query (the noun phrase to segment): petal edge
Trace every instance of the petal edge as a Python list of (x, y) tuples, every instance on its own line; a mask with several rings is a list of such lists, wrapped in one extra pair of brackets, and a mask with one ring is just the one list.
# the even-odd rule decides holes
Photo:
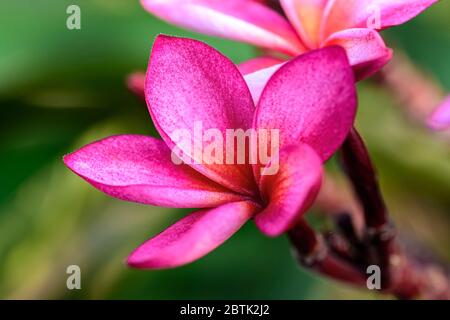
[(260, 182), (263, 196), (269, 204), (266, 208), (256, 215), (255, 222), (259, 229), (265, 234), (269, 236), (277, 236), (289, 230), (305, 213), (310, 207), (314, 201), (319, 191), (322, 181), (323, 172), (321, 159), (312, 148), (305, 144), (298, 144), (300, 145), (290, 146), (280, 151), (279, 160), (279, 172), (275, 175), (262, 175)]
[(242, 198), (203, 176), (185, 164), (175, 165), (171, 160), (171, 155), (170, 151), (163, 141), (155, 138), (137, 135), (121, 135), (111, 137), (95, 142), (83, 147), (77, 151), (64, 157), (65, 164), (74, 172), (96, 188), (111, 196), (122, 200), (165, 207), (192, 208), (210, 207), (233, 201), (238, 201)]
[(180, 220), (161, 233), (148, 240), (136, 249), (127, 259), (127, 264), (132, 267), (150, 269), (161, 269), (178, 267), (192, 262), (206, 255), (223, 243), (242, 227), (251, 217), (255, 213), (256, 208), (251, 202), (237, 202), (227, 204), (213, 209), (197, 211)]

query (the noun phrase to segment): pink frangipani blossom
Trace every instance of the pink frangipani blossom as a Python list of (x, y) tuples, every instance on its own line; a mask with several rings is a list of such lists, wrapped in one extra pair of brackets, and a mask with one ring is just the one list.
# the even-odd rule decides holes
[[(152, 14), (175, 25), (209, 35), (218, 36), (244, 42), (292, 57), (299, 55), (308, 51), (332, 45), (339, 45), (345, 48), (358, 80), (374, 74), (391, 59), (392, 51), (385, 44), (377, 31), (406, 22), (439, 0), (288, 0), (270, 1), (279, 3), (280, 13), (269, 5), (269, 1), (253, 0), (141, 0), (143, 7)], [(252, 63), (252, 71), (267, 67), (269, 60), (259, 59)], [(274, 59), (271, 64), (277, 63)]]
[[(322, 164), (339, 148), (353, 125), (356, 109), (356, 93), (353, 73), (344, 50), (335, 45), (300, 56), (284, 64), (269, 81), (256, 107), (243, 76), (230, 60), (206, 44), (195, 40), (163, 36), (159, 36), (154, 44), (146, 76), (145, 95), (151, 117), (162, 139), (138, 135), (117, 135), (88, 145), (64, 157), (65, 164), (77, 174), (98, 189), (115, 198), (150, 205), (181, 208), (201, 208), (141, 245), (128, 257), (127, 264), (139, 268), (171, 268), (189, 263), (207, 254), (224, 242), (249, 220), (253, 219), (260, 230), (266, 235), (277, 236), (289, 230), (313, 203), (322, 182)], [(222, 132), (228, 129), (276, 128), (280, 131), (279, 171), (272, 175), (263, 175), (268, 165), (257, 175), (254, 164), (210, 164), (190, 162), (175, 165), (171, 159), (172, 149), (178, 145), (171, 137), (171, 133), (178, 128), (190, 128), (195, 121), (203, 122), (203, 130), (214, 128)], [(194, 154), (187, 151), (184, 156), (195, 158)]]

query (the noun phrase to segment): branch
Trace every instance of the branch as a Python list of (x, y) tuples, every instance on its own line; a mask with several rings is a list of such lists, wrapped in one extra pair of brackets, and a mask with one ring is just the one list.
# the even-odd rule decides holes
[[(381, 270), (382, 292), (391, 294), (402, 299), (450, 299), (450, 282), (448, 274), (438, 265), (431, 263), (424, 264), (405, 253), (399, 244), (394, 227), (390, 222), (388, 212), (382, 196), (375, 171), (368, 152), (363, 141), (355, 129), (353, 129), (342, 147), (342, 164), (357, 195), (363, 208), (363, 212), (359, 211), (359, 207), (353, 204), (349, 207), (358, 208), (356, 213), (343, 211), (342, 208), (348, 208), (349, 204), (339, 202), (348, 201), (355, 202), (351, 197), (333, 196), (331, 191), (338, 189), (328, 188), (321, 197), (320, 202), (321, 207), (330, 210), (338, 210), (330, 213), (337, 227), (336, 232), (328, 233), (323, 236), (314, 231), (305, 220), (301, 220), (289, 233), (290, 240), (300, 263), (318, 273), (343, 282), (361, 287), (366, 287), (366, 270), (369, 265), (378, 265)], [(358, 218), (363, 214), (365, 222), (362, 228), (363, 237), (354, 220)]]
[(298, 261), (304, 266), (314, 270), (318, 273), (342, 281), (356, 285), (365, 285), (366, 281), (365, 274), (345, 261), (333, 255), (327, 247), (323, 238), (314, 231), (303, 218), (294, 228), (289, 231), (289, 238), (295, 250)]
[(369, 256), (369, 260), (380, 267), (382, 275), (381, 280), (383, 288), (389, 288), (392, 284), (392, 276), (390, 270), (390, 262), (389, 258), (392, 252), (393, 242), (395, 235), (395, 230), (393, 226), (389, 221), (386, 206), (382, 197), (376, 173), (368, 152), (362, 139), (354, 127), (341, 148), (342, 167), (347, 174), (362, 205), (366, 224), (366, 241), (372, 245), (370, 247), (375, 249), (372, 256), (372, 252), (368, 252)]

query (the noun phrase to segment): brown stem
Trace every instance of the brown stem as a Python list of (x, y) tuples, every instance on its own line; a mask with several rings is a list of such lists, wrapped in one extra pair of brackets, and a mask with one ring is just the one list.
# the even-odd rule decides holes
[(366, 283), (365, 275), (359, 270), (347, 262), (333, 255), (328, 249), (324, 240), (321, 235), (317, 234), (308, 224), (303, 218), (302, 220), (297, 223), (295, 227), (290, 230), (288, 235), (297, 255), (298, 261), (303, 265), (323, 275), (342, 281), (356, 285), (362, 285)]
[(328, 232), (324, 234), (324, 237), (328, 246), (331, 250), (335, 254), (346, 261), (351, 262), (355, 261), (355, 254), (350, 244), (344, 236), (338, 233), (332, 232)]
[[(366, 235), (365, 244), (367, 248), (366, 260), (367, 264), (377, 264), (381, 270), (382, 289), (399, 297), (408, 299), (421, 297), (432, 298), (450, 298), (450, 283), (448, 277), (438, 268), (417, 265), (411, 258), (406, 256), (397, 242), (395, 228), (389, 221), (388, 212), (381, 193), (375, 170), (366, 147), (356, 129), (352, 129), (342, 148), (342, 164), (363, 206), (366, 223)], [(440, 287), (432, 280), (439, 277), (442, 281)], [(350, 241), (354, 241), (351, 237), (347, 236)]]
[(316, 200), (316, 205), (320, 211), (330, 216), (331, 218), (336, 219), (344, 215), (349, 215), (348, 220), (351, 224), (350, 228), (354, 231), (357, 238), (361, 238), (365, 227), (363, 208), (356, 198), (351, 186), (346, 179), (327, 173), (324, 178), (319, 194)]
[[(348, 195), (343, 197), (340, 191), (338, 197), (334, 193), (341, 190), (332, 183), (326, 183), (328, 186), (321, 196), (320, 203), (321, 208), (330, 211), (337, 228), (335, 232), (327, 233), (323, 236), (315, 232), (305, 220), (301, 220), (289, 233), (290, 240), (301, 264), (321, 274), (331, 278), (362, 287), (366, 287), (366, 268), (370, 265), (377, 264), (381, 270), (382, 292), (392, 294), (401, 299), (450, 299), (450, 284), (449, 275), (439, 265), (417, 259), (405, 253), (398, 243), (393, 225), (389, 223), (389, 216), (380, 190), (375, 171), (364, 143), (357, 131), (353, 129), (342, 148), (342, 164), (362, 205), (363, 210), (357, 205), (348, 206), (348, 201), (355, 202), (354, 198)], [(359, 220), (362, 214), (366, 222), (359, 231), (359, 223), (355, 223), (355, 219)], [(348, 212), (349, 207), (353, 208), (357, 212)]]
[[(296, 226), (290, 230), (288, 234), (300, 264), (320, 274), (355, 286), (366, 287), (366, 277), (364, 272), (369, 262), (366, 261), (362, 262), (347, 248), (342, 249), (342, 243), (348, 238), (343, 236), (339, 238), (338, 244), (335, 242), (336, 238), (328, 238), (326, 243), (322, 236), (314, 231), (305, 220), (301, 220)], [(395, 275), (393, 284), (389, 290), (384, 290), (383, 292), (392, 294), (401, 299), (450, 299), (450, 283), (445, 273), (439, 268), (435, 266), (425, 265), (420, 265), (400, 251), (396, 246), (389, 257), (393, 272)], [(355, 249), (365, 253), (367, 247), (363, 244), (358, 244)]]
[(380, 191), (376, 174), (368, 152), (361, 137), (353, 127), (342, 147), (342, 164), (346, 173), (352, 182), (354, 189), (363, 206), (363, 210), (367, 227), (376, 229), (382, 227), (388, 223), (388, 217), (386, 207)]
[(367, 259), (381, 268), (381, 280), (383, 289), (388, 289), (392, 283), (392, 278), (389, 259), (393, 245), (392, 241), (395, 235), (395, 230), (389, 222), (387, 210), (380, 189), (376, 173), (367, 149), (361, 137), (356, 130), (353, 128), (343, 145), (341, 151), (343, 167), (353, 185), (354, 189), (360, 200), (362, 205), (367, 228), (366, 233), (367, 240), (371, 245), (372, 250), (367, 253), (370, 255)]

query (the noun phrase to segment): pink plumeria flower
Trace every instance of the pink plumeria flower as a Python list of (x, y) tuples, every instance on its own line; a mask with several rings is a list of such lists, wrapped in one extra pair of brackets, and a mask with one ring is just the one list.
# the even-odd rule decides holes
[(432, 129), (435, 130), (449, 130), (450, 128), (450, 95), (445, 98), (445, 99), (439, 106), (429, 117), (427, 121), (428, 126)]
[[(77, 174), (98, 189), (115, 198), (150, 205), (180, 208), (203, 208), (182, 219), (163, 232), (144, 243), (131, 254), (127, 261), (130, 266), (141, 268), (169, 268), (187, 264), (209, 253), (231, 236), (248, 220), (253, 219), (260, 230), (266, 235), (277, 236), (290, 229), (313, 203), (322, 181), (322, 164), (339, 148), (353, 124), (356, 110), (356, 92), (353, 73), (344, 50), (336, 46), (308, 53), (286, 63), (269, 80), (257, 106), (253, 102), (249, 89), (242, 75), (230, 60), (209, 46), (196, 40), (159, 36), (154, 44), (146, 76), (145, 95), (151, 117), (162, 139), (137, 135), (117, 135), (88, 145), (64, 157), (65, 164)], [(176, 165), (171, 159), (172, 151), (177, 145), (170, 135), (181, 127), (191, 131), (192, 123), (202, 121), (203, 130), (215, 129), (223, 133), (228, 129), (279, 129), (279, 169), (276, 174), (264, 175), (266, 168), (249, 164), (209, 164), (193, 161)], [(183, 150), (185, 156), (195, 159), (195, 151)]]
[[(145, 9), (164, 20), (184, 28), (210, 35), (223, 37), (244, 42), (293, 57), (311, 50), (333, 45), (339, 45), (345, 48), (358, 80), (374, 74), (391, 59), (392, 52), (384, 43), (377, 31), (406, 22), (414, 17), (438, 0), (278, 0), (283, 12), (278, 12), (266, 4), (270, 1), (251, 0), (140, 0)], [(246, 73), (279, 63), (279, 59), (264, 57), (250, 63), (251, 67), (245, 66)]]

